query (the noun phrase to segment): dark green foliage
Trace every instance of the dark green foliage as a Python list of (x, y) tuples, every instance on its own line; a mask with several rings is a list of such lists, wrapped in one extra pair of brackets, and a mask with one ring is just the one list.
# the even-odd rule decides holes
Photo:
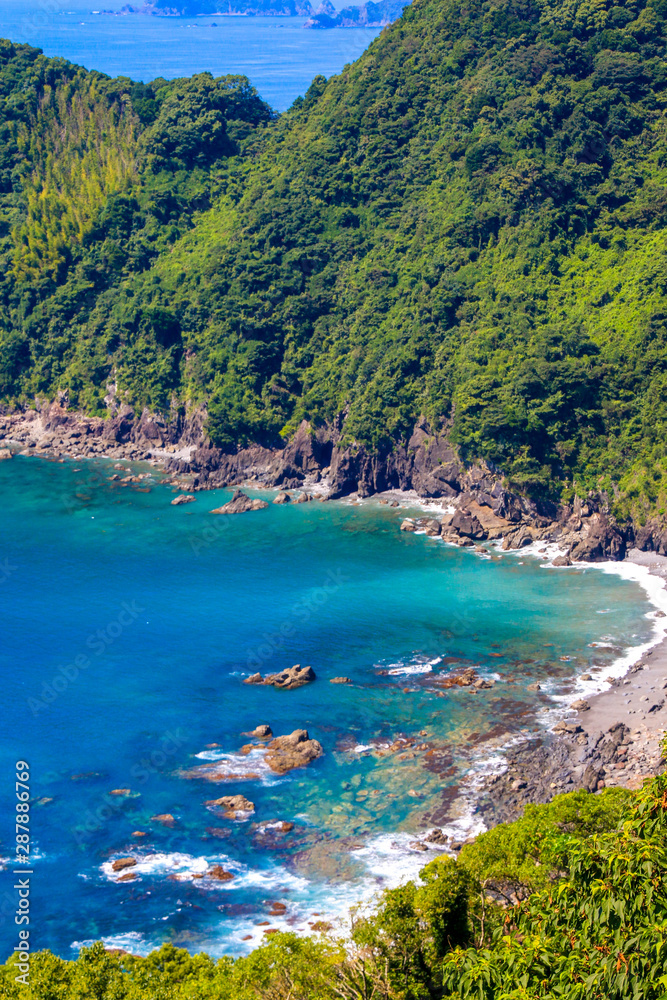
[[(68, 389), (72, 405), (82, 405), (86, 386), (101, 395), (112, 371), (129, 403), (167, 409), (173, 401), (210, 402), (212, 440), (229, 449), (249, 439), (275, 444), (304, 418), (325, 422), (345, 412), (344, 441), (376, 448), (406, 437), (422, 413), (436, 429), (446, 421), (464, 458), (486, 458), (502, 470), (516, 489), (556, 497), (591, 488), (606, 490), (620, 516), (663, 512), (667, 494), (665, 367), (667, 169), (665, 7), (659, 0), (566, 0), (474, 0), (463, 8), (452, 0), (416, 0), (358, 61), (334, 79), (316, 78), (305, 97), (276, 122), (243, 78), (196, 78), (145, 85), (103, 78), (6, 42), (0, 75), (4, 104), (0, 176), (6, 199), (3, 296), (8, 326), (28, 335), (30, 357), (19, 351), (3, 376), (3, 393), (13, 399)], [(81, 212), (38, 197), (65, 184), (52, 165), (64, 121), (71, 124), (64, 154), (77, 163), (65, 202), (77, 183), (87, 191)], [(98, 123), (95, 142), (76, 130), (79, 103)], [(167, 310), (173, 319), (167, 336), (145, 319), (152, 309)], [(53, 88), (53, 126), (32, 96)], [(40, 136), (27, 169), (22, 151), (28, 129)]]

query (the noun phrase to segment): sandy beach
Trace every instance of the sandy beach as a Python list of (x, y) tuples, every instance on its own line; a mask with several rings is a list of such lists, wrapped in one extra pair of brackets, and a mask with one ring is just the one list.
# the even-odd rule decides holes
[[(661, 742), (667, 727), (667, 638), (648, 650), (623, 678), (615, 679), (608, 690), (586, 700), (590, 709), (576, 712), (576, 720), (588, 735), (607, 731), (619, 721), (629, 728), (631, 741), (627, 749), (627, 760), (614, 763), (606, 769), (604, 784), (637, 787), (645, 776), (656, 773), (661, 761)], [(626, 555), (626, 561), (647, 568), (651, 574), (667, 581), (667, 557), (633, 549)]]

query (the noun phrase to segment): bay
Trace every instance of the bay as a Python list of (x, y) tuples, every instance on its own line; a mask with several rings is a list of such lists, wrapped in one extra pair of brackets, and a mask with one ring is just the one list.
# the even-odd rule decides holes
[[(153, 477), (131, 483), (108, 461), (60, 462), (20, 457), (0, 463), (3, 727), (0, 735), (2, 844), (13, 843), (11, 774), (16, 760), (28, 760), (32, 777), (34, 943), (70, 958), (82, 942), (97, 939), (141, 953), (167, 940), (196, 951), (239, 953), (261, 940), (267, 927), (307, 931), (318, 920), (331, 920), (381, 887), (415, 874), (429, 857), (410, 848), (416, 834), (436, 823), (458, 838), (476, 826), (461, 797), (474, 775), (498, 760), (501, 743), (547, 725), (559, 697), (575, 690), (577, 676), (591, 669), (599, 683), (626, 649), (649, 642), (655, 624), (647, 597), (638, 583), (590, 566), (550, 570), (534, 555), (471, 552), (398, 530), (403, 511), (369, 501), (292, 504), (225, 519), (209, 512), (230, 497), (230, 490), (197, 493), (195, 503), (174, 507), (172, 488)], [(266, 723), (280, 736), (302, 728), (323, 745), (323, 757), (300, 769), (276, 776), (263, 763), (260, 749), (239, 753), (255, 726)], [(312, 665), (318, 680), (292, 692), (243, 684), (249, 674), (276, 672), (296, 663)], [(442, 689), (437, 679), (470, 666), (495, 684), (490, 690)], [(253, 815), (231, 819), (204, 803), (227, 794), (243, 794), (255, 804)], [(233, 776), (222, 783), (193, 777), (191, 769), (216, 761)], [(134, 880), (119, 882), (111, 862), (134, 857)], [(225, 883), (198, 877), (218, 864), (235, 876)], [(0, 925), (2, 953), (13, 948), (12, 924)], [(543, 691), (528, 690), (537, 678)], [(341, 675), (352, 683), (330, 684)]]
[(303, 29), (304, 18), (252, 17), (163, 18), (140, 15), (116, 16), (92, 14), (91, 10), (107, 7), (109, 2), (97, 5), (90, 0), (40, 0), (27, 4), (21, 0), (0, 0), (0, 36), (42, 48), (46, 55), (62, 57), (89, 69), (146, 82), (161, 77), (170, 79), (209, 70), (213, 75), (240, 74), (248, 76), (263, 98), (279, 112), (288, 108), (298, 95), (303, 95), (316, 75), (332, 76), (356, 59), (379, 33), (380, 29), (338, 29), (323, 31)]

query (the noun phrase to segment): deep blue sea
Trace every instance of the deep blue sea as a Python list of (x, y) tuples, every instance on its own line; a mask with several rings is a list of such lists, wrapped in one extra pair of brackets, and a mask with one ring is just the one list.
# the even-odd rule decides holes
[(98, 70), (113, 76), (122, 75), (146, 82), (159, 77), (170, 79), (208, 70), (217, 76), (232, 73), (247, 75), (262, 97), (280, 112), (289, 107), (297, 96), (304, 94), (315, 76), (321, 73), (328, 78), (356, 59), (379, 33), (380, 29), (336, 29), (325, 31), (303, 29), (304, 18), (231, 17), (163, 18), (139, 15), (119, 16), (92, 14), (91, 10), (123, 7), (121, 0), (6, 0), (0, 0), (0, 36), (39, 47), (49, 56), (59, 56), (92, 70)]
[[(498, 758), (499, 743), (547, 724), (556, 697), (575, 690), (575, 677), (590, 669), (603, 678), (625, 650), (651, 638), (651, 606), (640, 584), (591, 566), (554, 571), (526, 553), (482, 555), (398, 530), (406, 509), (337, 502), (277, 506), (232, 518), (210, 514), (231, 492), (198, 493), (192, 504), (172, 507), (173, 489), (154, 478), (123, 484), (109, 461), (59, 462), (19, 456), (0, 463), (0, 586), (3, 710), (0, 777), (1, 852), (7, 858), (13, 849), (14, 762), (30, 764), (32, 807), (32, 944), (72, 957), (80, 943), (98, 938), (141, 953), (167, 939), (192, 950), (239, 953), (276, 926), (306, 930), (384, 885), (416, 872), (429, 857), (410, 849), (416, 833), (436, 821), (456, 837), (475, 827), (475, 816), (455, 792), (471, 791), (471, 777)], [(260, 722), (282, 735), (303, 727), (324, 746), (323, 758), (279, 778), (267, 769), (260, 751), (237, 753)], [(318, 680), (293, 692), (243, 685), (249, 673), (275, 671), (296, 663), (313, 665)], [(0, 961), (14, 948), (12, 874), (0, 872)], [(489, 691), (439, 690), (437, 678), (470, 664), (496, 684)], [(255, 803), (254, 815), (230, 821), (204, 805), (207, 800), (239, 792)], [(219, 759), (230, 779), (220, 784), (187, 776), (191, 767)], [(132, 855), (136, 879), (119, 883), (110, 862)], [(217, 863), (235, 876), (227, 883), (195, 878)], [(352, 679), (348, 686), (328, 683), (340, 674)], [(287, 907), (283, 915), (269, 913), (275, 901)], [(171, 813), (173, 826), (152, 818)], [(417, 741), (401, 753), (399, 739)], [(527, 690), (538, 679), (543, 691)], [(276, 824), (294, 824), (284, 834)]]

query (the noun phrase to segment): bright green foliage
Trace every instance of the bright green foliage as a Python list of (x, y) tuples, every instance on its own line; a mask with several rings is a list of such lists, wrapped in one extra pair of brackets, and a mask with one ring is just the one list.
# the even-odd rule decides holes
[(460, 863), (475, 876), (484, 888), (506, 902), (515, 902), (552, 883), (554, 874), (567, 867), (570, 848), (592, 833), (612, 831), (617, 827), (630, 800), (631, 792), (621, 788), (604, 790), (600, 795), (590, 795), (583, 790), (558, 796), (547, 805), (526, 805), (522, 818), (510, 825), (502, 824), (478, 836), (474, 842), (464, 845), (459, 858)]
[[(667, 993), (667, 774), (649, 780), (638, 794), (610, 789), (597, 796), (582, 792), (561, 796), (546, 806), (531, 807), (519, 822), (499, 827), (465, 847), (457, 861), (443, 856), (423, 868), (420, 882), (382, 893), (373, 914), (353, 914), (351, 941), (342, 942), (322, 936), (303, 939), (294, 934), (274, 934), (266, 944), (242, 958), (213, 960), (202, 954), (193, 956), (168, 944), (144, 958), (107, 954), (100, 943), (83, 950), (75, 962), (65, 962), (45, 951), (32, 957), (29, 989), (16, 984), (13, 960), (0, 967), (0, 998), (8, 1000), (446, 1000), (665, 1000)], [(499, 904), (497, 886), (528, 888), (532, 882), (540, 889), (511, 906)]]
[[(111, 376), (130, 403), (159, 409), (210, 402), (210, 436), (225, 448), (250, 439), (275, 443), (306, 417), (317, 423), (346, 413), (342, 440), (382, 450), (406, 436), (421, 413), (438, 429), (447, 420), (463, 458), (484, 457), (505, 472), (513, 488), (557, 498), (590, 487), (606, 490), (621, 517), (663, 511), (667, 497), (665, 382), (667, 291), (665, 224), (667, 205), (665, 0), (471, 0), (415, 0), (400, 20), (382, 33), (359, 60), (329, 82), (318, 76), (303, 100), (275, 122), (245, 80), (209, 77), (143, 86), (87, 74), (21, 46), (6, 48), (0, 86), (9, 99), (1, 125), (9, 139), (2, 161), (20, 164), (19, 139), (27, 127), (43, 131), (26, 189), (5, 170), (6, 203), (14, 234), (4, 245), (6, 334), (0, 393), (13, 399), (67, 389), (71, 403), (103, 410), (104, 385)], [(79, 164), (73, 178), (89, 193), (62, 214), (67, 253), (59, 241), (57, 202), (40, 192), (65, 189), (53, 162), (56, 132), (27, 85), (37, 73), (68, 79), (81, 96), (51, 99), (58, 123), (99, 101), (85, 139), (73, 125), (64, 152)]]
[(498, 929), (492, 946), (482, 950), (459, 950), (446, 957), (443, 967), (445, 995), (460, 1000), (474, 996), (484, 1000), (510, 1000), (565, 997), (580, 1000), (656, 1000), (667, 996), (667, 776), (663, 776), (650, 783), (639, 796), (620, 832), (598, 835), (571, 846), (566, 877), (508, 912), (504, 927)]

